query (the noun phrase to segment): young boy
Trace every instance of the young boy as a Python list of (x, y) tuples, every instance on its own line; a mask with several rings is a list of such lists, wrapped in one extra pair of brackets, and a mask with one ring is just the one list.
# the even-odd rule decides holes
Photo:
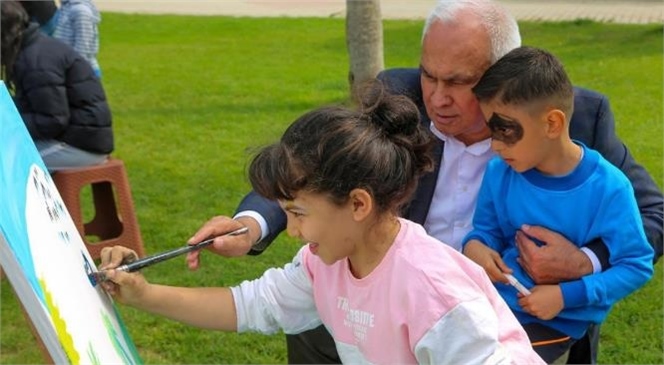
[[(652, 275), (653, 250), (646, 240), (633, 191), (628, 179), (598, 153), (571, 139), (568, 132), (569, 119), (573, 109), (573, 88), (560, 62), (551, 54), (535, 48), (522, 47), (513, 50), (488, 69), (473, 90), (480, 103), (482, 111), (492, 132), (492, 147), (498, 156), (490, 161), (484, 176), (473, 221), (473, 229), (463, 240), (463, 253), (482, 266), (529, 335), (535, 349), (546, 362), (564, 361), (570, 346), (583, 335), (591, 323), (602, 323), (613, 304), (645, 284)], [(610, 252), (611, 267), (603, 272), (555, 285), (536, 285), (519, 264), (517, 242), (524, 237), (523, 227), (542, 225), (562, 234), (572, 242), (581, 243), (600, 238), (605, 242)], [(508, 285), (515, 278), (523, 287), (517, 292), (518, 284)]]

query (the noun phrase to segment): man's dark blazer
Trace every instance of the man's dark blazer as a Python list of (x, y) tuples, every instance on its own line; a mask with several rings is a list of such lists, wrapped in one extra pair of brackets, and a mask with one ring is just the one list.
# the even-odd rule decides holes
[[(605, 158), (623, 171), (632, 183), (648, 240), (655, 250), (655, 261), (661, 256), (663, 245), (664, 199), (660, 190), (647, 172), (641, 165), (637, 164), (627, 148), (616, 135), (614, 118), (609, 106), (608, 99), (603, 95), (590, 90), (575, 87), (574, 111), (570, 125), (570, 133), (571, 137), (600, 152)], [(420, 110), (421, 121), (428, 131), (430, 122), (425, 110), (421, 90), (419, 69), (413, 68), (388, 69), (379, 74), (378, 78), (383, 81), (391, 92), (405, 95), (412, 99)], [(277, 203), (263, 198), (252, 191), (242, 201), (236, 211), (253, 210), (262, 215), (266, 220), (270, 231), (268, 236), (252, 249), (251, 254), (256, 255), (266, 248), (286, 226), (286, 216)], [(421, 178), (414, 197), (402, 215), (406, 218), (422, 224), (428, 213), (440, 166), (438, 162), (434, 171)], [(610, 260), (608, 251), (600, 240), (587, 246), (596, 253), (604, 268), (608, 267)], [(441, 141), (434, 150), (436, 161), (440, 161), (444, 145)]]

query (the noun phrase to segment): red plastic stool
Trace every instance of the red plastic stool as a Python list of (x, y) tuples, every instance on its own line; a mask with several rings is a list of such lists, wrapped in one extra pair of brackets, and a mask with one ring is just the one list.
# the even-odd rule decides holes
[[(110, 158), (106, 163), (82, 168), (63, 170), (55, 172), (52, 177), (59, 192), (91, 256), (95, 260), (99, 258), (102, 248), (110, 246), (120, 245), (133, 249), (140, 257), (144, 257), (144, 250), (127, 176), (123, 162), (119, 159)], [(91, 185), (93, 203), (95, 211), (94, 219), (84, 224), (81, 209), (81, 190), (88, 185)], [(96, 236), (101, 240), (97, 242), (89, 241), (88, 236)]]

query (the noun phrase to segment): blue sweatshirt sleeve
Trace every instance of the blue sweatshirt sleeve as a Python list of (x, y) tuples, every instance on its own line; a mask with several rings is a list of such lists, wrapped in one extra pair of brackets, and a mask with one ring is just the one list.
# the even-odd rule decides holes
[(475, 239), (480, 241), (489, 247), (501, 254), (506, 247), (507, 240), (503, 237), (495, 201), (497, 197), (495, 191), (501, 191), (502, 181), (504, 181), (497, 176), (501, 175), (501, 169), (497, 168), (495, 161), (491, 161), (487, 167), (479, 190), (475, 212), (473, 218), (473, 229), (466, 235), (462, 241), (462, 248), (471, 240)]
[(586, 276), (578, 280), (561, 284), (561, 288), (566, 307), (577, 307), (590, 305), (601, 306), (610, 306), (633, 292), (645, 284), (653, 276), (653, 264), (654, 251), (646, 238), (638, 208), (636, 204), (631, 186), (626, 181), (602, 203), (602, 207), (597, 213), (596, 225), (592, 227), (593, 232), (604, 241), (610, 252), (610, 259), (611, 267), (603, 272)]

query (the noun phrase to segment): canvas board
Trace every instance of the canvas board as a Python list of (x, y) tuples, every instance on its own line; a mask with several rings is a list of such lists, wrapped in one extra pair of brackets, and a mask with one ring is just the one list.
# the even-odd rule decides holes
[(141, 360), (110, 296), (97, 285), (90, 281), (88, 274), (96, 269), (94, 262), (87, 250), (18, 112), (4, 83), (0, 80), (0, 170), (0, 262), (3, 270), (53, 361), (58, 364), (140, 364)]

